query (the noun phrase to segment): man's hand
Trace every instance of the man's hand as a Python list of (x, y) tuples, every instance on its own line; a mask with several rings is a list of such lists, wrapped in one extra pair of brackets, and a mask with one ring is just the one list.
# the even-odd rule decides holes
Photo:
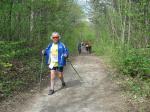
[(68, 55), (66, 54), (63, 55), (65, 56), (63, 57), (68, 58)]
[(45, 51), (46, 50), (42, 50), (42, 54), (44, 55)]

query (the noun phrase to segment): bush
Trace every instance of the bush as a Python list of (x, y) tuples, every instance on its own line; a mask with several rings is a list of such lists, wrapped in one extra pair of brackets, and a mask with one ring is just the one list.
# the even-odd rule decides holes
[(15, 92), (20, 92), (28, 88), (39, 81), (40, 67), (40, 60), (39, 49), (34, 47), (31, 47), (29, 42), (23, 42), (25, 41), (17, 42), (8, 42), (0, 41), (0, 48), (1, 46), (0, 53), (0, 100), (12, 95)]
[(139, 54), (135, 52), (133, 52), (129, 53), (123, 60), (123, 63), (122, 68), (123, 74), (129, 75), (133, 77), (137, 77), (142, 78), (149, 77), (150, 71), (150, 59), (148, 57), (144, 56), (141, 54)]

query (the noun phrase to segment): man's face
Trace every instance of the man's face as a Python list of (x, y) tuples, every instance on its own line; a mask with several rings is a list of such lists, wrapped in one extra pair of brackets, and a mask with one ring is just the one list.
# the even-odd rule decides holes
[(59, 36), (53, 36), (52, 39), (54, 43), (57, 43), (59, 40)]

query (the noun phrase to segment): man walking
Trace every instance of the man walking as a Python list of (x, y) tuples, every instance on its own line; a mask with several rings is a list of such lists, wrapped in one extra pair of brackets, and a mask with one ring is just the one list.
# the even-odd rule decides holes
[(51, 36), (51, 38), (53, 42), (49, 44), (47, 48), (41, 52), (45, 55), (46, 55), (46, 62), (48, 65), (50, 69), (50, 86), (49, 95), (52, 95), (54, 92), (54, 87), (56, 74), (58, 74), (59, 78), (60, 79), (62, 83), (62, 87), (65, 87), (66, 85), (64, 81), (63, 72), (63, 68), (66, 64), (66, 59), (68, 56), (69, 55), (68, 50), (62, 42), (60, 42), (60, 38), (61, 38), (58, 32), (53, 32)]

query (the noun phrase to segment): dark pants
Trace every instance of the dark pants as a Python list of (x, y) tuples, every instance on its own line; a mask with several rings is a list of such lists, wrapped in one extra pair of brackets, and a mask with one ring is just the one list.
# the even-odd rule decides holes
[(51, 69), (49, 70), (55, 70), (59, 72), (63, 72), (63, 67), (54, 67)]
[(86, 51), (90, 53), (91, 53), (91, 46), (87, 46), (89, 47), (86, 47)]
[(81, 54), (81, 48), (78, 48), (78, 53)]

